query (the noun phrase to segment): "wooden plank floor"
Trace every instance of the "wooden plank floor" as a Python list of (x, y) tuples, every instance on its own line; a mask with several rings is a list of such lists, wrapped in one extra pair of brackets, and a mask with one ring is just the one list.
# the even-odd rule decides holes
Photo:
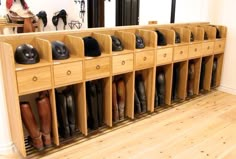
[[(144, 117), (144, 119), (136, 121), (132, 124), (124, 123), (126, 125), (116, 127), (115, 130), (107, 130), (104, 134), (91, 137), (90, 139), (85, 142), (81, 142), (67, 148), (62, 148), (57, 152), (42, 156), (39, 158), (46, 159), (76, 159), (80, 158), (87, 159), (98, 159), (102, 158), (109, 159), (117, 158), (158, 159), (214, 159), (236, 159), (236, 96), (218, 91), (215, 91), (208, 94), (185, 103), (163, 112), (158, 112)], [(38, 158), (38, 156), (32, 156), (29, 158)]]

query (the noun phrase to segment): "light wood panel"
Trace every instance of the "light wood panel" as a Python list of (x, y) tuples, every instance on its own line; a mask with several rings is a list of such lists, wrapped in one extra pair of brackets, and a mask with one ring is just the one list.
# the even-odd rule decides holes
[(203, 86), (204, 90), (210, 91), (211, 81), (212, 70), (213, 64), (213, 56), (212, 56), (203, 57), (206, 59), (205, 69), (205, 73)]

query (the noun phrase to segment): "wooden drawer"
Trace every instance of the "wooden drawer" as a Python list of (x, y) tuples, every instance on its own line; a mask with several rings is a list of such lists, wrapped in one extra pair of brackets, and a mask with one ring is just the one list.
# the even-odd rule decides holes
[(92, 79), (108, 76), (110, 75), (110, 58), (108, 57), (103, 57), (105, 58), (88, 59), (85, 60), (85, 72), (86, 80), (91, 79)]
[(189, 45), (189, 58), (200, 57), (202, 52), (201, 53), (202, 44), (191, 44), (193, 45)]
[(163, 49), (158, 49), (157, 52), (156, 61), (156, 65), (164, 64), (167, 63), (171, 63), (173, 59), (173, 48), (167, 48)]
[(153, 50), (154, 51), (149, 51), (137, 52), (135, 58), (135, 66), (136, 64), (135, 68), (138, 69), (152, 67), (154, 66), (154, 55), (155, 51)]
[(124, 55), (120, 55), (114, 56), (111, 58), (113, 59), (112, 62), (112, 72), (113, 74), (125, 72), (132, 71), (133, 69), (133, 54), (128, 54)]
[(204, 56), (205, 55), (209, 55), (213, 54), (214, 42), (204, 42), (206, 43), (202, 43), (202, 55)]
[(48, 89), (52, 86), (51, 77), (51, 71), (50, 66), (45, 66), (47, 67), (35, 68), (27, 70), (17, 71), (17, 75), (18, 89), (19, 94), (24, 94), (29, 93), (36, 92), (39, 90), (43, 90)]
[(215, 54), (219, 53), (223, 53), (225, 48), (225, 40), (218, 40), (220, 41), (215, 41), (214, 48), (214, 53), (217, 53)]
[(80, 81), (83, 79), (82, 66), (82, 61), (78, 61), (80, 62), (75, 62), (63, 64), (54, 65), (54, 80), (55, 86), (66, 84), (68, 83), (68, 84)]
[(173, 52), (174, 56), (173, 54), (174, 58), (174, 61), (178, 61), (185, 60), (188, 58), (188, 46), (178, 46), (174, 48), (174, 54)]

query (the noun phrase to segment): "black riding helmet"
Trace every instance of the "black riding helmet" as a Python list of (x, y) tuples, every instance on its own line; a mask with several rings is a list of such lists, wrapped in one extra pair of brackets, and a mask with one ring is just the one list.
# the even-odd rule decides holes
[(156, 32), (158, 36), (157, 45), (159, 46), (163, 46), (167, 45), (167, 44), (164, 34), (158, 30), (156, 30)]
[(190, 37), (190, 41), (193, 42), (194, 40), (194, 35), (191, 31)]
[(51, 43), (52, 51), (52, 55), (54, 60), (59, 60), (68, 59), (70, 57), (68, 48), (66, 46), (63, 42), (59, 41), (52, 41)]
[(100, 48), (98, 43), (97, 40), (90, 36), (85, 37), (83, 38), (84, 44), (84, 48), (85, 56), (89, 56), (93, 57), (100, 56), (101, 54)]
[(180, 35), (176, 30), (175, 32), (175, 43), (181, 43), (181, 39)]
[(20, 64), (34, 64), (39, 62), (40, 60), (40, 58), (38, 52), (32, 45), (28, 44), (23, 44), (21, 45), (20, 45), (16, 48), (14, 56), (16, 62)]
[(136, 47), (137, 49), (141, 49), (145, 47), (145, 45), (144, 41), (142, 37), (136, 34), (135, 33), (136, 39)]
[(119, 38), (115, 36), (111, 35), (112, 41), (112, 51), (122, 51), (124, 48)]

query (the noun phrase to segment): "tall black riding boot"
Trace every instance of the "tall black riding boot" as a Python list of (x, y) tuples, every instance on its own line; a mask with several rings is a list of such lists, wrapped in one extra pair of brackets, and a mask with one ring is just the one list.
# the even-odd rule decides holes
[(199, 88), (201, 92), (204, 88), (204, 83), (205, 73), (205, 69), (206, 61), (203, 57), (201, 67), (200, 80), (200, 85)]
[(135, 114), (138, 114), (142, 112), (141, 109), (141, 104), (136, 92), (135, 90), (134, 93), (134, 110)]
[(215, 87), (216, 85), (216, 79), (217, 65), (217, 58), (214, 58), (212, 72), (211, 85), (211, 87)]
[(193, 95), (194, 83), (195, 68), (195, 67), (194, 63), (189, 63), (188, 74), (188, 79), (187, 92), (188, 96), (192, 96)]
[(56, 91), (56, 101), (57, 113), (57, 117), (59, 125), (59, 132), (60, 136), (63, 136), (61, 137), (66, 138), (70, 136), (70, 132), (68, 118), (67, 108), (67, 104), (65, 96), (63, 94)]
[(156, 85), (157, 88), (158, 100), (159, 103), (157, 104), (161, 106), (165, 105), (165, 75), (164, 71), (159, 72), (157, 75), (156, 83), (157, 87)]
[(68, 87), (63, 91), (63, 95), (64, 94), (67, 106), (68, 124), (69, 122), (70, 135), (73, 135), (75, 131), (76, 127), (75, 126), (76, 121), (75, 120), (76, 116), (75, 115), (76, 110), (75, 109), (76, 105), (75, 107), (75, 100), (74, 93), (72, 87)]
[(173, 100), (177, 100), (178, 98), (178, 89), (179, 81), (180, 67), (178, 63), (174, 65), (173, 74), (172, 89), (172, 98)]
[(88, 127), (93, 130), (94, 130), (98, 129), (99, 125), (98, 127), (98, 114), (97, 97), (96, 87), (95, 84), (93, 82), (89, 81), (90, 82), (86, 82), (86, 92), (87, 106), (89, 113), (88, 123)]
[(97, 80), (95, 84), (96, 86), (97, 98), (98, 114), (98, 123), (99, 127), (103, 125), (103, 91), (102, 80), (100, 79), (101, 80)]
[(147, 110), (147, 104), (146, 93), (145, 89), (144, 82), (143, 78), (141, 74), (140, 74), (136, 76), (135, 81), (135, 87), (137, 95), (140, 101), (141, 105), (142, 112), (146, 112)]
[(157, 88), (155, 88), (155, 96), (154, 103), (154, 107), (158, 107), (159, 103), (158, 95), (157, 90)]

